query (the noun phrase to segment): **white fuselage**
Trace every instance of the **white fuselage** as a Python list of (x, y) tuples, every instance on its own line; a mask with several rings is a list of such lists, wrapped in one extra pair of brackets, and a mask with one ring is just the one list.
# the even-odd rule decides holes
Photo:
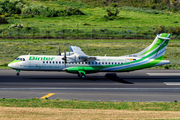
[[(8, 66), (14, 69), (20, 70), (33, 71), (61, 71), (66, 68), (69, 67), (89, 66), (96, 66), (113, 65), (121, 65), (134, 60), (138, 60), (140, 58), (118, 57), (112, 57), (100, 56), (96, 56), (96, 60), (90, 61), (83, 61), (76, 57), (76, 59), (73, 55), (67, 56), (68, 58), (66, 65), (65, 64), (64, 60), (61, 59), (65, 56), (61, 55), (63, 56), (56, 55), (58, 56), (48, 55), (23, 55), (18, 57), (19, 58), (23, 58), (26, 60), (24, 61), (12, 63), (11, 66)], [(73, 59), (68, 59), (71, 58)]]

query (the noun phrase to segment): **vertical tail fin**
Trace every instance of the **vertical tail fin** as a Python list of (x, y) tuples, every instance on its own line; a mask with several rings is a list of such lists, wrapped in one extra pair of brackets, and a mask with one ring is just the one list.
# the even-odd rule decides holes
[(152, 44), (140, 52), (132, 55), (130, 56), (135, 56), (141, 58), (157, 59), (162, 60), (164, 56), (168, 43), (170, 39), (171, 34), (167, 33), (161, 33), (163, 34), (158, 34)]

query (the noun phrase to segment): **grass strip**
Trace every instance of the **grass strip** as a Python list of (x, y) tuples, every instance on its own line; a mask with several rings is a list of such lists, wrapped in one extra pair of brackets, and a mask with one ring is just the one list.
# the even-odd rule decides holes
[(126, 119), (130, 120), (134, 119), (139, 120), (137, 119), (143, 120), (143, 119), (147, 120), (152, 119), (179, 119), (180, 117), (180, 112), (178, 111), (141, 111), (121, 110), (110, 110), (90, 109), (69, 109), (49, 108), (37, 108), (17, 107), (0, 107), (0, 120), (20, 119), (40, 120), (113, 120)]
[(115, 102), (97, 101), (85, 101), (67, 100), (52, 100), (48, 99), (42, 100), (36, 98), (30, 99), (6, 99), (2, 98), (4, 99), (0, 99), (0, 106), (3, 107), (36, 107), (49, 108), (74, 109), (101, 109), (108, 110), (106, 109), (115, 110), (132, 110), (155, 111), (180, 111), (180, 102), (178, 102), (175, 100), (176, 101), (171, 103), (161, 102)]

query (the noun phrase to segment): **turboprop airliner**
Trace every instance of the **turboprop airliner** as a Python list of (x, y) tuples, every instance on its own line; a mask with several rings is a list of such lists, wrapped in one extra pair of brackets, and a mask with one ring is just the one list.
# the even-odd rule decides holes
[(9, 67), (17, 71), (17, 76), (19, 76), (19, 72), (22, 71), (65, 71), (69, 73), (73, 73), (78, 75), (81, 78), (86, 78), (86, 74), (90, 73), (103, 72), (127, 72), (141, 69), (148, 68), (161, 65), (168, 64), (171, 62), (167, 60), (163, 60), (163, 59), (171, 34), (167, 33), (161, 33), (163, 34), (158, 34), (152, 44), (140, 52), (128, 55), (116, 57), (110, 56), (89, 56), (84, 53), (79, 47), (75, 46), (70, 46), (70, 52), (65, 52), (61, 54), (59, 49), (59, 55), (22, 55), (20, 56), (15, 60), (8, 64)]

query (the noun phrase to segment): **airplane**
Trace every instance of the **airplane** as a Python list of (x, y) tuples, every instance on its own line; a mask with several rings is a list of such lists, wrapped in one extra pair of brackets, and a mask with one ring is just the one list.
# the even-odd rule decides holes
[(17, 71), (17, 76), (19, 76), (19, 72), (22, 71), (65, 71), (69, 73), (73, 73), (78, 75), (78, 77), (82, 78), (86, 78), (86, 74), (90, 73), (103, 72), (126, 72), (138, 70), (146, 68), (148, 68), (161, 65), (169, 64), (171, 62), (168, 60), (163, 60), (163, 59), (171, 34), (167, 33), (160, 33), (162, 34), (158, 34), (152, 44), (143, 50), (137, 53), (123, 56), (116, 57), (112, 56), (89, 56), (84, 53), (79, 47), (75, 46), (70, 46), (70, 51), (72, 52), (65, 52), (61, 54), (60, 49), (59, 47), (59, 54), (57, 55), (23, 55), (19, 56), (16, 60), (13, 61), (8, 64), (8, 67)]

